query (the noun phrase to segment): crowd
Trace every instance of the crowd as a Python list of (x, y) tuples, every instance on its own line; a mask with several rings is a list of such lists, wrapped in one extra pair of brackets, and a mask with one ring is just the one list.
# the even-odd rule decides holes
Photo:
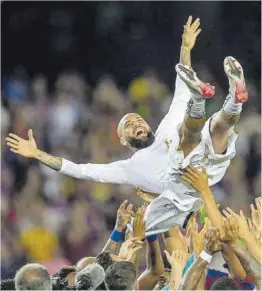
[[(39, 147), (77, 162), (91, 161), (104, 163), (127, 157), (116, 136), (117, 124), (122, 115), (129, 111), (139, 112), (155, 128), (170, 105), (172, 95), (167, 86), (152, 72), (147, 72), (131, 81), (126, 91), (119, 87), (111, 76), (103, 77), (92, 91), (79, 74), (67, 72), (60, 74), (51, 95), (44, 76), (38, 76), (30, 82), (23, 71), (19, 69), (3, 82), (2, 123), (2, 171), (1, 217), (2, 221), (1, 236), (1, 289), (17, 290), (34, 289), (92, 289), (127, 290), (136, 288), (161, 290), (188, 289), (195, 290), (199, 288), (214, 289), (260, 289), (260, 278), (261, 200), (257, 198), (255, 206), (251, 203), (251, 216), (247, 221), (244, 214), (249, 212), (249, 204), (260, 195), (261, 154), (259, 125), (260, 116), (250, 107), (243, 114), (238, 128), (241, 132), (236, 156), (222, 182), (212, 189), (222, 209), (224, 230), (216, 228), (220, 225), (207, 217), (213, 203), (205, 202), (197, 215), (188, 222), (186, 231), (176, 227), (160, 236), (145, 237), (143, 219), (146, 203), (141, 207), (142, 201), (152, 201), (148, 194), (141, 192), (135, 193), (131, 187), (93, 183), (64, 176), (33, 161), (24, 159), (9, 151), (3, 142), (9, 131), (26, 138), (28, 128), (33, 128)], [(204, 177), (199, 177), (200, 186), (192, 185), (206, 190)], [(209, 107), (211, 112), (221, 105), (214, 102)], [(237, 211), (244, 209), (239, 215), (226, 205)], [(133, 204), (124, 201), (127, 197)], [(213, 200), (212, 196), (205, 198)]]
[[(1, 290), (154, 290), (256, 290), (261, 290), (261, 227), (262, 201), (261, 197), (255, 198), (255, 204), (250, 204), (251, 216), (247, 219), (241, 210), (239, 215), (229, 208), (223, 210), (218, 219), (210, 221), (208, 213), (218, 211), (219, 207), (215, 202), (214, 197), (208, 186), (206, 173), (196, 171), (195, 173), (185, 175), (193, 187), (199, 191), (205, 205), (201, 212), (194, 214), (188, 222), (185, 231), (175, 227), (159, 236), (153, 235), (145, 237), (145, 227), (143, 218), (148, 204), (145, 203), (135, 211), (134, 206), (126, 200), (119, 207), (114, 228), (107, 242), (101, 251), (94, 257), (90, 256), (81, 258), (75, 265), (64, 266), (54, 273), (49, 272), (46, 266), (34, 263), (26, 264), (16, 272), (14, 279), (1, 280)], [(142, 260), (142, 253), (146, 253), (146, 266), (140, 271)], [(208, 209), (204, 208), (208, 204)], [(222, 221), (222, 226), (218, 220)]]

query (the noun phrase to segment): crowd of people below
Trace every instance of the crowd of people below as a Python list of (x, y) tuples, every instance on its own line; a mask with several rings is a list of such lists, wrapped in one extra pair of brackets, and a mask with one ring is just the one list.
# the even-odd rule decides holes
[[(1, 290), (256, 290), (261, 290), (261, 227), (262, 201), (261, 197), (255, 198), (255, 203), (250, 205), (251, 214), (247, 216), (241, 210), (239, 215), (228, 207), (219, 212), (219, 216), (214, 220), (210, 212), (218, 212), (220, 206), (215, 202), (214, 197), (208, 186), (206, 173), (200, 171), (198, 178), (191, 183), (199, 192), (204, 201), (202, 209), (190, 217), (184, 230), (175, 226), (168, 231), (158, 235), (145, 236), (144, 216), (148, 203), (144, 202), (142, 206), (137, 209), (125, 199), (118, 209), (115, 225), (107, 242), (95, 257), (90, 256), (81, 258), (75, 265), (65, 266), (50, 273), (48, 265), (33, 263), (26, 264), (17, 271), (14, 278), (1, 281)], [(146, 257), (146, 265), (142, 265), (144, 256)], [(206, 209), (204, 205), (209, 205), (210, 209)]]

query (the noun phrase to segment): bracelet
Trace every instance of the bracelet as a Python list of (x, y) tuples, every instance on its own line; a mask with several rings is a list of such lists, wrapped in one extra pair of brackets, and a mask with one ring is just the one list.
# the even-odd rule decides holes
[(200, 254), (199, 257), (200, 257), (205, 261), (209, 263), (211, 263), (213, 255), (208, 254), (204, 249)]
[(119, 242), (122, 240), (122, 235), (123, 233), (118, 231), (114, 229), (111, 234), (110, 237), (111, 240), (118, 243)]
[(158, 239), (157, 235), (151, 235), (146, 237), (147, 242), (151, 243), (152, 242), (156, 241)]

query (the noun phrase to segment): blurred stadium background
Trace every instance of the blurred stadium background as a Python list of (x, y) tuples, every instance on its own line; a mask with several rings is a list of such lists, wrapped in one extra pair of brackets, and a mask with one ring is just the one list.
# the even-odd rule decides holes
[(202, 30), (192, 54), (193, 66), (200, 76), (216, 86), (217, 96), (208, 103), (208, 115), (219, 110), (228, 91), (227, 79), (223, 71), (223, 58), (229, 55), (236, 57), (244, 67), (250, 98), (244, 109), (238, 128), (240, 135), (237, 146), (237, 154), (222, 182), (214, 188), (216, 199), (236, 210), (242, 209), (248, 212), (248, 203), (261, 193), (261, 43), (261, 2), (58, 2), (24, 2), (6, 1), (1, 3), (1, 41), (2, 96), (1, 115), (2, 158), (1, 171), (2, 176), (1, 191), (1, 279), (12, 277), (16, 269), (26, 262), (36, 261), (46, 265), (51, 270), (57, 270), (61, 265), (74, 263), (82, 257), (95, 254), (101, 249), (114, 225), (116, 210), (125, 197), (137, 205), (142, 202), (136, 197), (135, 190), (127, 186), (104, 185), (86, 181), (79, 181), (66, 177), (40, 165), (36, 162), (18, 157), (6, 148), (4, 138), (10, 130), (26, 138), (29, 127), (33, 129), (39, 148), (74, 161), (104, 163), (128, 157), (126, 150), (120, 147), (116, 134), (116, 126), (123, 113), (132, 111), (139, 112), (155, 129), (168, 108), (173, 95), (175, 75), (174, 64), (178, 63), (183, 25), (189, 15), (200, 17)]

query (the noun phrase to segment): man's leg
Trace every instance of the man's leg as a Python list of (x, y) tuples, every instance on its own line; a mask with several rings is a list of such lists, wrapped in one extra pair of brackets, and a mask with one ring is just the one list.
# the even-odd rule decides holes
[(176, 65), (176, 70), (181, 79), (185, 82), (189, 89), (192, 93), (192, 96), (188, 103), (186, 114), (183, 124), (181, 128), (181, 142), (180, 144), (186, 157), (199, 143), (201, 138), (201, 132), (204, 126), (206, 120), (205, 109), (205, 102), (206, 98), (211, 98), (214, 94), (214, 87), (210, 86), (208, 83), (204, 83), (197, 78), (196, 74), (193, 70), (186, 67), (180, 64)]
[(229, 81), (229, 93), (222, 108), (212, 120), (211, 123), (210, 130), (213, 146), (215, 153), (221, 154), (226, 151), (228, 143), (228, 130), (238, 122), (242, 108), (243, 103), (247, 101), (248, 97), (247, 89), (246, 89), (244, 77), (243, 70), (240, 64), (232, 57), (227, 57), (224, 61), (224, 68), (225, 72), (228, 77)]

